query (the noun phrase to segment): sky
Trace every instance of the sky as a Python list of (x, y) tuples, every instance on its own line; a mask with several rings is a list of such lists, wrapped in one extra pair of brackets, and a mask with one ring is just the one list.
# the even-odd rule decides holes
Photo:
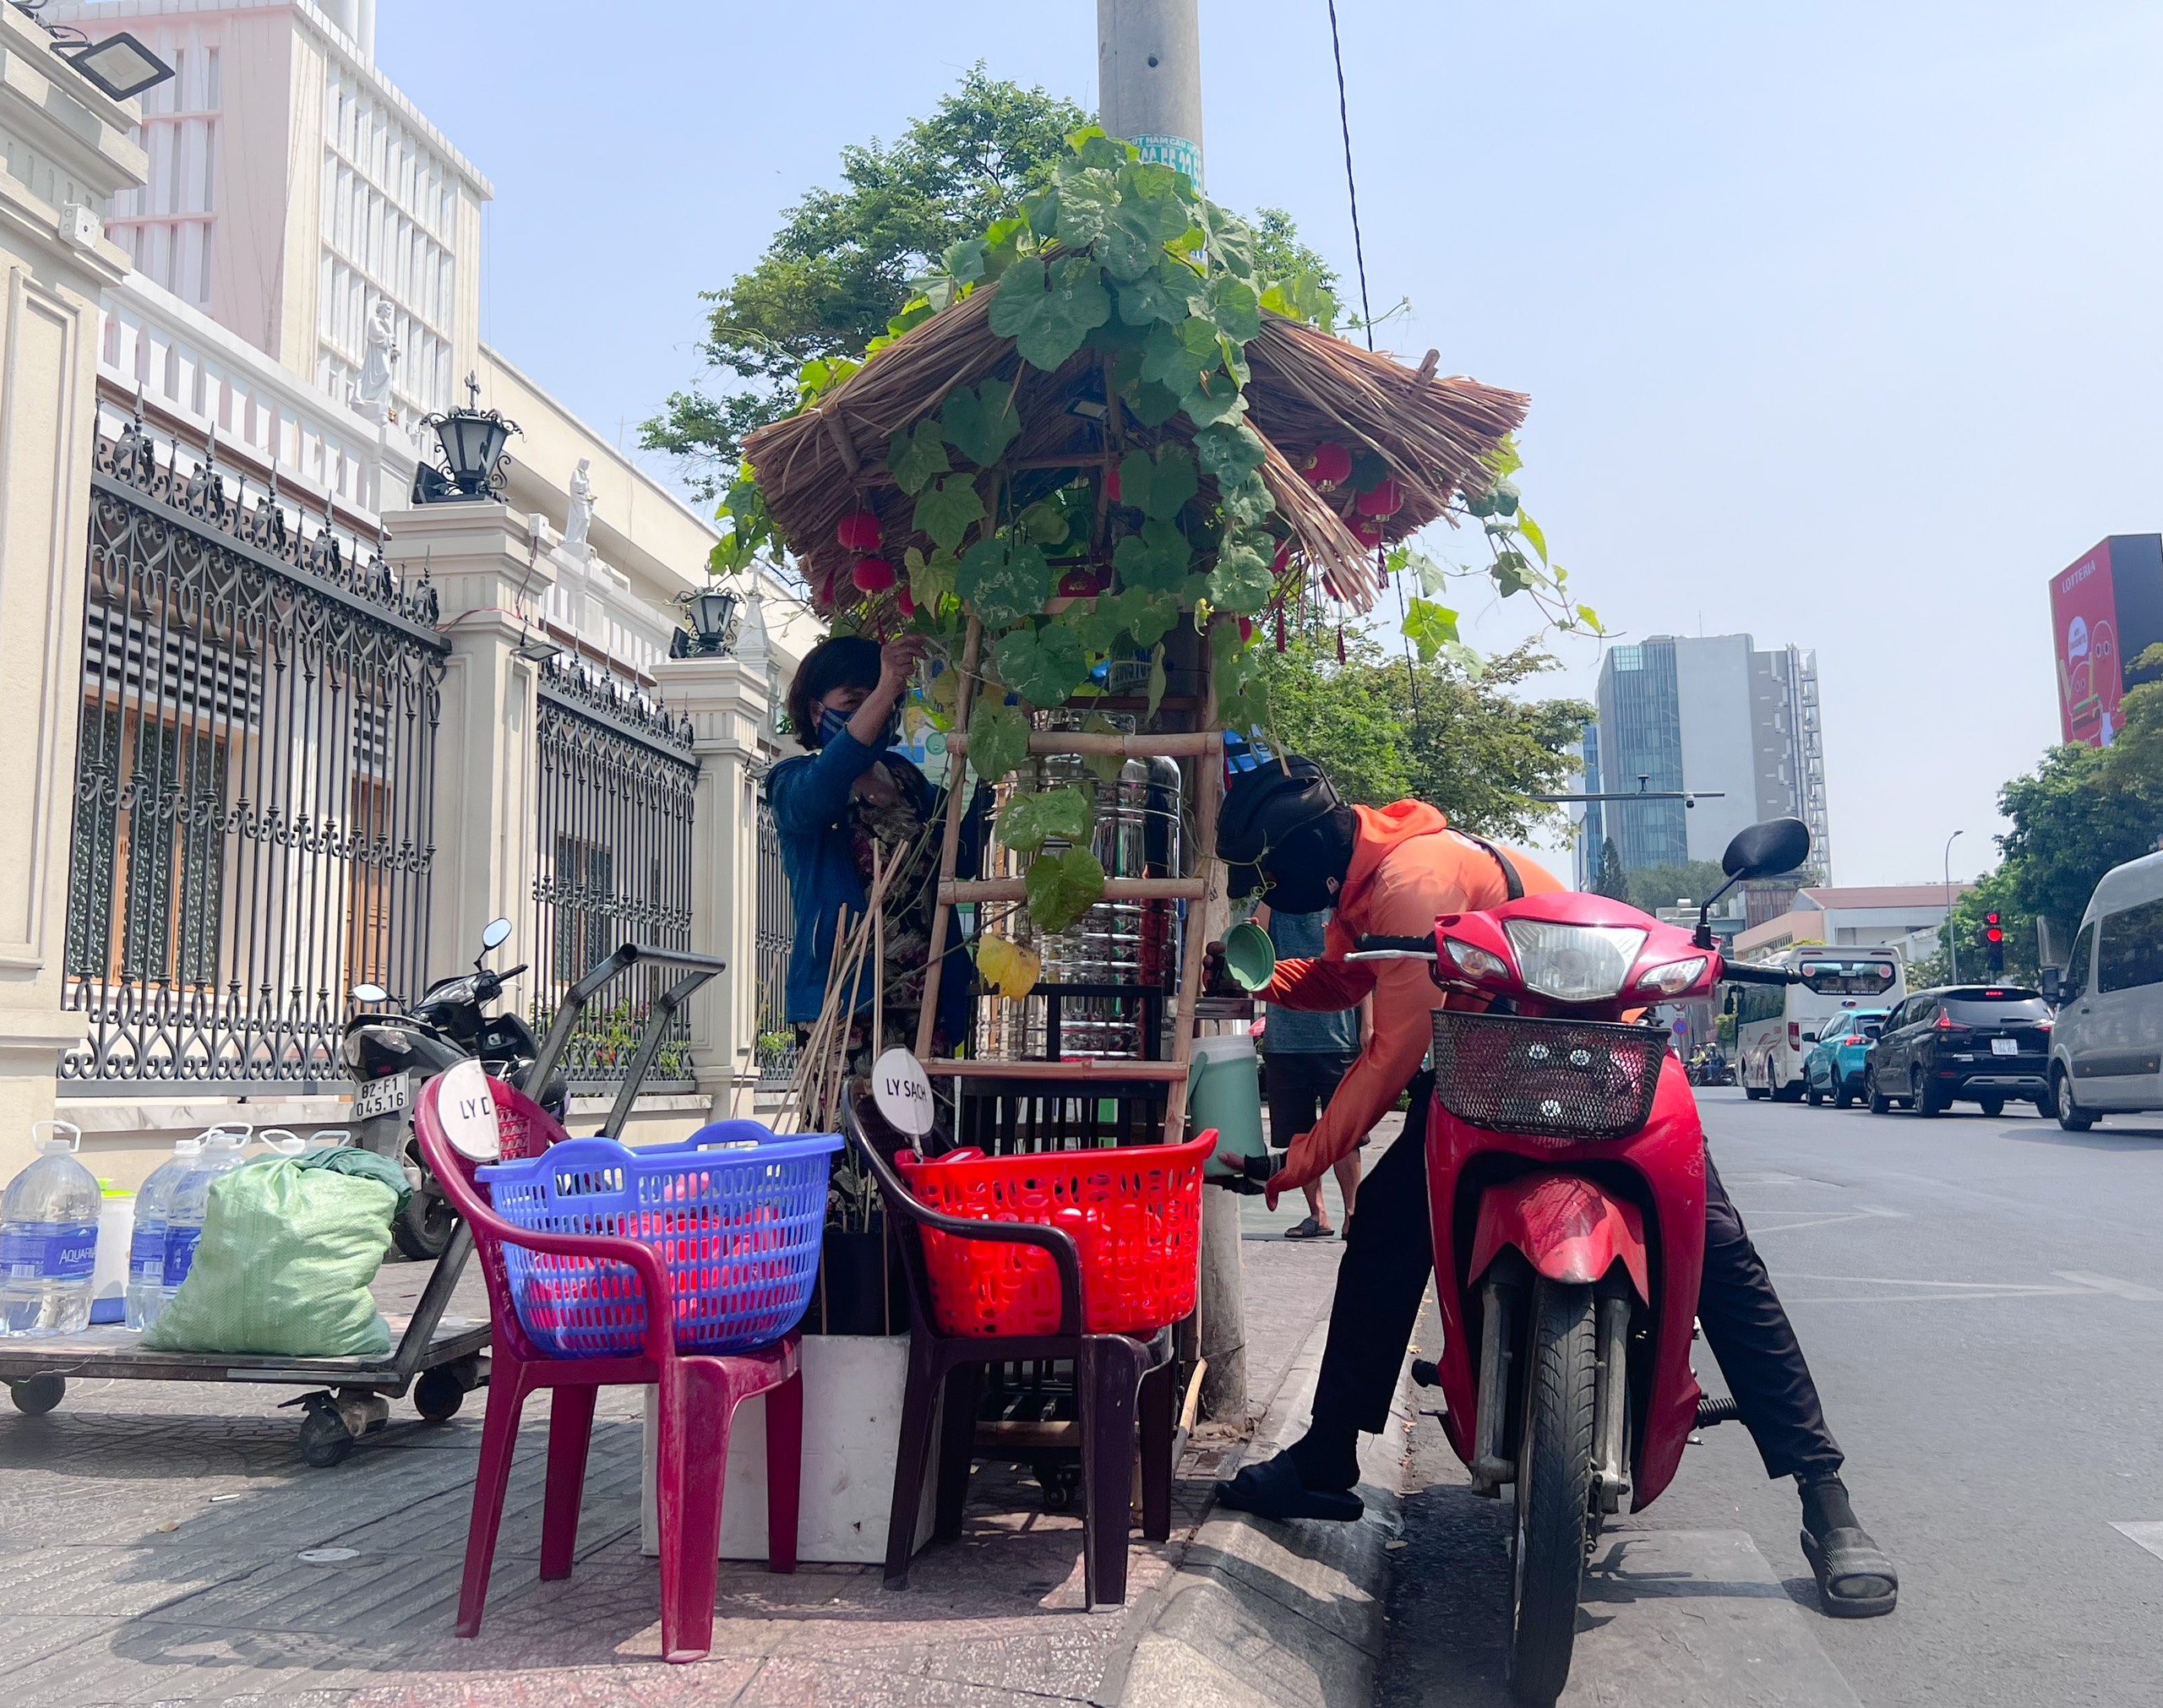
[[(1590, 1), (1338, 0), (1367, 274), (1375, 307), (1410, 302), (1381, 331), (1385, 345), (1532, 395), (1520, 484), (1556, 554), (1615, 638), (1738, 632), (1816, 650), (1822, 682), (1834, 881), (1864, 884), (1934, 879), (1952, 831), (1956, 877), (1995, 862), (1996, 791), (2058, 738), (2046, 581), (2101, 536), (2163, 526), (2156, 278), (2163, 180), (2163, 8), (2135, 3), (1689, 5), (1626, 9)], [(751, 264), (794, 199), (834, 180), (844, 144), (898, 133), (980, 58), (990, 72), (1094, 106), (1094, 6), (1080, 0), (899, 8), (845, 1), (636, 0), (607, 9), (538, 0), (441, 6), (382, 0), (378, 62), (494, 182), (484, 258), (483, 336), (608, 436), (635, 448), (637, 423), (699, 375), (700, 295)], [(1279, 205), (1357, 287), (1325, 0), (1201, 0), (1207, 190), (1231, 208)], [(1499, 649), (1538, 627), (1527, 602), (1478, 599), (1468, 611), (1474, 644)], [(1561, 636), (1550, 690), (1590, 694), (1599, 643)]]

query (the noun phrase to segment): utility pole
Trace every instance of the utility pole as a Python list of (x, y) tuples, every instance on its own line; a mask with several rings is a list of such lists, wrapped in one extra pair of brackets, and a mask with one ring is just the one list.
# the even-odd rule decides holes
[[(1143, 160), (1169, 165), (1186, 174), (1199, 189), (1202, 182), (1202, 119), (1197, 0), (1098, 0), (1100, 118), (1109, 135), (1135, 143)], [(1206, 1364), (1200, 1398), (1201, 1411), (1210, 1418), (1245, 1423), (1248, 1406), (1240, 1198), (1228, 1189), (1205, 1184), (1198, 1297), (1199, 1352)], [(1191, 911), (1185, 928), (1218, 935), (1223, 928), (1223, 903), (1217, 900)], [(1199, 849), (1198, 870), (1214, 859), (1214, 849)], [(1176, 1024), (1192, 1027), (1196, 1016), (1181, 1013)]]
[(1108, 134), (1136, 143), (1143, 160), (1173, 166), (1202, 187), (1202, 115), (1197, 0), (1098, 0), (1100, 118)]

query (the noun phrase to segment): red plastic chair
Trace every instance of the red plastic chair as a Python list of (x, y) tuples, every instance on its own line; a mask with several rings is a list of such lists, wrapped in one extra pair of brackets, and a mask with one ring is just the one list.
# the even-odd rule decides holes
[[(570, 1576), (597, 1390), (605, 1385), (658, 1385), (657, 1485), (663, 1656), (673, 1663), (700, 1659), (711, 1650), (722, 1495), (731, 1419), (742, 1400), (765, 1393), (769, 1569), (793, 1573), (796, 1565), (803, 1418), (799, 1337), (793, 1332), (769, 1347), (731, 1356), (682, 1355), (674, 1349), (670, 1281), (659, 1258), (645, 1244), (618, 1237), (536, 1233), (515, 1227), (496, 1215), (468, 1160), (449, 1141), (438, 1103), (441, 1075), (424, 1085), (416, 1104), (416, 1135), (434, 1176), (471, 1232), (492, 1305), (492, 1366), (455, 1635), (472, 1638), (479, 1630), (523, 1404), (536, 1390), (552, 1390), (540, 1568), (542, 1580)], [(607, 1259), (632, 1267), (647, 1299), (643, 1353), (631, 1357), (562, 1359), (541, 1352), (524, 1333), (515, 1311), (501, 1249), (505, 1243), (560, 1255)], [(488, 1080), (504, 1134), (519, 1134), (519, 1152), (531, 1156), (567, 1135), (551, 1117), (517, 1089)]]

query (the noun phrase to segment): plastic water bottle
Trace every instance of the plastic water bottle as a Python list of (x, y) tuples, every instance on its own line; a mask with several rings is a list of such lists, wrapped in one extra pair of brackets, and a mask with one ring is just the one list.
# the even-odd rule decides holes
[(172, 1297), (188, 1275), (204, 1225), (209, 1191), (215, 1180), (241, 1166), (248, 1134), (224, 1129), (212, 1129), (203, 1135), (200, 1152), (191, 1168), (177, 1180), (168, 1207), (160, 1308)]
[(67, 1122), (43, 1121), (33, 1124), (33, 1135), (46, 1129), (41, 1155), (12, 1180), (0, 1202), (0, 1334), (50, 1335), (79, 1331), (89, 1324), (102, 1194), (97, 1179), (73, 1155), (79, 1143), (79, 1129)]
[(164, 1300), (163, 1277), (169, 1213), (173, 1193), (181, 1178), (192, 1170), (202, 1150), (200, 1139), (192, 1136), (177, 1141), (173, 1156), (155, 1170), (137, 1194), (130, 1254), (130, 1270), (124, 1325), (132, 1330), (144, 1330), (155, 1319)]

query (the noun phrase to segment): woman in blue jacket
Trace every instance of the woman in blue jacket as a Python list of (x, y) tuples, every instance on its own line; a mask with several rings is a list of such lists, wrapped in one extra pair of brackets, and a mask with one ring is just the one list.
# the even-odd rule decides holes
[[(913, 635), (880, 644), (858, 636), (836, 636), (820, 643), (805, 657), (786, 697), (791, 725), (809, 753), (780, 763), (766, 781), (793, 901), (794, 929), (786, 989), (786, 1017), (801, 1029), (816, 1022), (825, 1002), (836, 927), (843, 907), (860, 917), (867, 906), (874, 846), (884, 862), (899, 856), (907, 862), (888, 889), (885, 905), (885, 1037), (878, 1046), (914, 1045), (934, 911), (945, 797), (906, 757), (890, 749), (899, 735), (898, 704), (926, 642)], [(973, 980), (957, 922), (951, 917), (932, 1053), (950, 1055), (966, 1037)], [(874, 975), (867, 971), (856, 985), (852, 1047), (868, 1042)], [(966, 819), (959, 870), (964, 877), (975, 873), (983, 804), (981, 798)]]

